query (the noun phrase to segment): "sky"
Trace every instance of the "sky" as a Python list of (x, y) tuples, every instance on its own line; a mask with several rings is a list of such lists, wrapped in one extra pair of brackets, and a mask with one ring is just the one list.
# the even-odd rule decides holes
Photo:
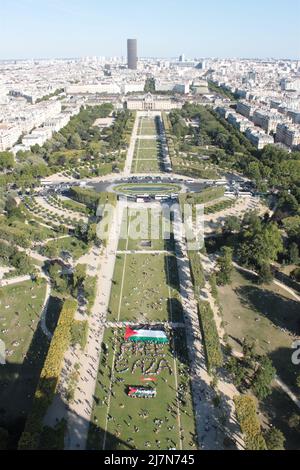
[(126, 38), (138, 38), (138, 57), (175, 57), (183, 53), (190, 58), (199, 57), (300, 58), (300, 0), (100, 0), (0, 0), (0, 60), (31, 58), (47, 58), (97, 56), (126, 56)]

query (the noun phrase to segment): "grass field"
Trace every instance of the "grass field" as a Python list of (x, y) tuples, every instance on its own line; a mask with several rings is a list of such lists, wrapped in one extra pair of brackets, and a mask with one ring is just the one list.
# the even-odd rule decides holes
[[(229, 336), (229, 342), (235, 350), (241, 350), (242, 339), (247, 337), (255, 341), (257, 353), (266, 354), (272, 359), (278, 375), (299, 397), (300, 393), (296, 386), (296, 379), (299, 374), (299, 366), (292, 365), (291, 356), (294, 351), (291, 347), (293, 342), (290, 333), (299, 333), (300, 319), (300, 312), (299, 303), (295, 302), (291, 296), (273, 283), (269, 286), (262, 286), (257, 284), (253, 276), (234, 270), (233, 285), (219, 288), (219, 296), (223, 310), (226, 331)], [(264, 427), (274, 426), (284, 433), (286, 440), (285, 449), (300, 449), (300, 428), (293, 428), (289, 422), (293, 414), (300, 416), (300, 411), (286, 393), (273, 382), (271, 395), (265, 399), (259, 401), (260, 419)], [(288, 331), (282, 331), (283, 327)]]
[[(229, 336), (229, 342), (235, 349), (240, 350), (242, 338), (248, 337), (255, 341), (257, 353), (268, 354), (272, 359), (280, 377), (297, 392), (295, 385), (296, 378), (299, 373), (299, 367), (293, 365), (291, 360), (293, 337), (287, 332), (299, 335), (300, 317), (300, 311), (299, 304), (287, 293), (273, 283), (269, 286), (261, 286), (256, 284), (253, 276), (235, 271), (233, 277), (233, 285), (219, 288), (219, 294), (223, 310), (226, 329)], [(281, 331), (284, 327), (288, 331)]]
[[(123, 341), (124, 330), (114, 330), (108, 329), (105, 334), (102, 356), (95, 393), (95, 401), (92, 416), (92, 422), (89, 433), (88, 448), (93, 449), (125, 450), (136, 449), (147, 450), (172, 449), (195, 449), (194, 438), (194, 420), (190, 392), (189, 377), (186, 362), (186, 349), (184, 333), (175, 332), (176, 336), (170, 345), (144, 345), (134, 346)], [(127, 389), (129, 385), (142, 385), (141, 377), (150, 374), (155, 375), (157, 381), (155, 385), (157, 392), (157, 397), (153, 399), (135, 399), (127, 396)], [(178, 391), (178, 401), (176, 397), (176, 388)], [(177, 359), (175, 359), (175, 352), (176, 348)]]
[(170, 184), (166, 183), (159, 184), (147, 183), (140, 184), (130, 183), (118, 185), (114, 187), (114, 191), (119, 192), (126, 194), (138, 195), (139, 194), (159, 194), (159, 193), (163, 194), (178, 193), (181, 191), (181, 187), (179, 185), (171, 183)]
[[(160, 142), (154, 138), (150, 139), (145, 139), (137, 138), (136, 143), (134, 157), (132, 165), (132, 173), (146, 173), (157, 172), (161, 171), (162, 162), (161, 161), (161, 151)], [(139, 122), (138, 133), (139, 136), (150, 136), (154, 137), (157, 136), (157, 130), (155, 120), (155, 118), (148, 118), (142, 117)]]
[(155, 120), (156, 119), (152, 118), (141, 117), (140, 120), (138, 130), (138, 134), (141, 135), (156, 135), (157, 132), (156, 127)]
[(108, 317), (110, 321), (134, 321), (138, 322), (153, 321), (170, 321), (177, 322), (182, 320), (182, 310), (178, 285), (177, 264), (176, 257), (172, 254), (128, 254), (126, 255), (117, 255)]
[(151, 172), (159, 172), (161, 167), (160, 146), (155, 140), (145, 140), (137, 139), (132, 167), (132, 172), (136, 173)]
[(48, 346), (48, 341), (41, 329), (37, 328), (45, 295), (46, 286), (44, 280), (40, 286), (30, 280), (19, 284), (0, 288), (1, 300), (1, 323), (0, 338), (4, 341), (7, 352), (6, 365), (0, 366), (0, 426), (4, 426), (9, 430), (11, 438), (10, 443), (13, 447), (15, 445), (22, 429), (25, 418), (30, 406)]
[[(59, 256), (62, 251), (68, 252), (72, 256), (73, 260), (77, 260), (82, 256), (87, 253), (89, 248), (87, 244), (80, 240), (75, 237), (67, 237), (69, 238), (64, 238), (53, 241), (49, 241), (45, 246), (45, 248), (49, 247), (50, 248), (55, 247)], [(43, 253), (43, 248), (41, 248), (41, 252)]]
[(130, 250), (146, 251), (151, 250), (173, 250), (174, 248), (172, 228), (172, 224), (164, 216), (159, 209), (140, 209), (136, 210), (129, 208), (126, 212), (124, 211), (118, 248), (119, 251)]

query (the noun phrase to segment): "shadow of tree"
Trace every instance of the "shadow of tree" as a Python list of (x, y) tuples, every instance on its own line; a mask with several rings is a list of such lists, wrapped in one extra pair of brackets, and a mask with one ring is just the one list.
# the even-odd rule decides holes
[(287, 298), (266, 289), (253, 286), (243, 286), (236, 289), (235, 290), (242, 305), (253, 310), (266, 317), (276, 326), (280, 328), (285, 328), (293, 334), (298, 335), (300, 334), (300, 315), (299, 302)]

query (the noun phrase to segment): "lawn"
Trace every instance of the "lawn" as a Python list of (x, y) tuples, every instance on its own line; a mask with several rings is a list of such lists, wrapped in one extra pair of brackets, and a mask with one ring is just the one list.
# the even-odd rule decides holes
[(0, 426), (6, 427), (10, 432), (11, 438), (10, 445), (15, 446), (23, 426), (27, 413), (30, 408), (32, 397), (34, 393), (47, 350), (49, 344), (47, 339), (40, 328), (37, 328), (45, 295), (45, 284), (43, 280), (40, 286), (30, 280), (19, 284), (0, 288), (1, 298), (1, 323), (0, 338), (5, 342), (5, 346), (8, 351), (6, 358), (6, 365), (0, 366)]
[(300, 334), (300, 311), (299, 304), (287, 293), (273, 283), (269, 286), (256, 284), (254, 276), (243, 274), (235, 270), (232, 285), (220, 288), (219, 295), (223, 309), (226, 330), (229, 336), (229, 342), (235, 350), (241, 350), (241, 343), (243, 338), (247, 337), (255, 341), (257, 353), (268, 354), (272, 359), (279, 375), (286, 384), (292, 387), (296, 393), (295, 381), (300, 368), (292, 364), (291, 357), (294, 351), (291, 347), (294, 340), (292, 334)]
[[(148, 450), (180, 449), (181, 447), (186, 450), (195, 449), (193, 438), (195, 432), (188, 371), (186, 364), (186, 346), (183, 332), (176, 332), (177, 341), (168, 345), (134, 345), (123, 341), (124, 329), (113, 330), (109, 329), (105, 333), (102, 354), (95, 393), (95, 399), (88, 439), (88, 449), (126, 450), (133, 449)], [(155, 385), (157, 392), (157, 397), (152, 399), (135, 399), (127, 396), (127, 390), (129, 385), (144, 385), (140, 378), (149, 375), (157, 378)], [(179, 358), (175, 359), (174, 343), (181, 349), (176, 351)], [(176, 388), (178, 392), (178, 402), (176, 398)], [(110, 391), (111, 378), (113, 379)]]
[(155, 139), (150, 139), (150, 138), (148, 139), (138, 139), (138, 141), (137, 141), (139, 149), (154, 149), (154, 150), (160, 147), (160, 142)]
[(182, 308), (180, 300), (179, 286), (176, 257), (172, 254), (133, 254), (121, 255), (117, 255), (108, 317), (110, 321), (134, 321), (138, 322), (157, 321), (172, 321), (177, 322), (182, 320)]
[(144, 160), (140, 160), (136, 159), (134, 160), (133, 161), (133, 165), (132, 169), (133, 173), (158, 173), (162, 170), (160, 164), (157, 159)]
[(136, 210), (129, 208), (128, 211), (124, 211), (121, 229), (118, 251), (131, 250), (145, 251), (150, 250), (174, 250), (173, 240), (172, 226), (163, 215), (159, 209), (138, 209)]
[[(88, 244), (87, 244), (80, 240), (75, 237), (71, 237), (59, 239), (54, 241), (49, 241), (45, 246), (45, 248), (49, 247), (50, 249), (54, 246), (57, 250), (57, 252), (59, 255), (62, 251), (70, 253), (70, 254), (75, 261), (88, 252), (89, 248)], [(43, 253), (43, 248), (42, 251)]]
[(152, 140), (143, 140), (139, 139), (136, 142), (134, 157), (132, 165), (132, 172), (138, 173), (139, 172), (159, 172), (161, 164), (161, 158), (160, 156), (161, 148), (159, 144)]
[(156, 135), (157, 133), (156, 129), (155, 120), (154, 118), (141, 118), (139, 124), (139, 129), (138, 131), (139, 135)]
[(138, 184), (130, 183), (118, 185), (114, 187), (114, 191), (121, 193), (128, 194), (138, 195), (139, 194), (159, 194), (159, 193), (163, 194), (178, 193), (181, 191), (181, 187), (178, 185), (170, 183), (171, 184), (165, 183), (160, 184), (146, 183)]

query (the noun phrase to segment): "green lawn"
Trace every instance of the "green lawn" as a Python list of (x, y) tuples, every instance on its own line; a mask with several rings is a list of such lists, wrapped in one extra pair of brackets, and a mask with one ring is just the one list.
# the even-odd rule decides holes
[(164, 224), (162, 223), (164, 215), (158, 210), (142, 209), (138, 210), (128, 209), (128, 211), (124, 211), (118, 248), (119, 251), (130, 250), (174, 250), (173, 242), (172, 225), (165, 220)]
[(134, 159), (136, 160), (133, 160), (132, 172), (135, 173), (158, 173), (162, 170), (161, 169), (160, 165), (157, 159), (145, 160), (140, 160)]
[[(95, 393), (95, 399), (88, 439), (88, 449), (122, 450), (137, 449), (145, 450), (150, 449), (154, 450), (175, 448), (180, 450), (180, 426), (183, 431), (181, 435), (182, 448), (186, 450), (195, 449), (193, 441), (194, 429), (194, 422), (190, 390), (189, 376), (186, 364), (186, 348), (184, 335), (177, 336), (176, 346), (178, 355), (181, 359), (174, 360), (173, 342), (169, 345), (133, 345), (123, 341), (124, 330), (106, 330), (104, 338), (105, 347), (102, 347), (102, 354)], [(131, 385), (142, 385), (141, 377), (154, 373), (158, 371), (155, 385), (157, 392), (157, 397), (152, 399), (135, 399), (127, 397), (127, 388)], [(108, 399), (110, 392), (111, 371), (113, 371), (112, 397)], [(181, 390), (179, 394), (180, 403), (176, 399), (176, 377), (178, 381), (177, 387)]]
[(141, 149), (157, 149), (160, 145), (160, 143), (155, 139), (138, 139), (137, 142), (140, 150)]
[(61, 251), (65, 251), (69, 252), (72, 256), (75, 261), (88, 252), (89, 248), (87, 244), (80, 240), (75, 237), (69, 237), (53, 241), (49, 241), (45, 246), (45, 248), (49, 247), (52, 248), (53, 246), (57, 248), (58, 255), (59, 253), (60, 255)]
[(139, 123), (139, 127), (138, 131), (139, 135), (156, 135), (157, 132), (156, 131), (155, 119), (153, 118), (141, 118)]
[[(299, 373), (299, 367), (293, 365), (291, 360), (293, 339), (289, 332), (299, 335), (300, 313), (299, 303), (287, 293), (273, 283), (269, 286), (261, 286), (256, 284), (253, 276), (242, 274), (235, 270), (232, 285), (220, 288), (219, 293), (220, 300), (223, 308), (226, 330), (229, 336), (229, 342), (235, 349), (240, 350), (242, 338), (248, 337), (255, 341), (257, 352), (263, 354), (268, 354), (272, 359), (279, 375), (284, 381), (296, 391), (295, 382), (296, 378)], [(284, 332), (280, 328), (286, 328), (288, 332)]]
[(171, 184), (165, 183), (159, 184), (145, 183), (141, 184), (130, 183), (118, 185), (114, 187), (114, 191), (123, 193), (128, 194), (135, 194), (135, 195), (147, 193), (148, 194), (159, 194), (159, 193), (163, 194), (178, 193), (181, 191), (181, 187), (179, 185), (170, 183)]
[(155, 255), (149, 254), (132, 254), (126, 255), (117, 255), (110, 302), (109, 313), (109, 320), (114, 321), (170, 321), (181, 321), (182, 317), (182, 309), (178, 284), (177, 264), (176, 257), (172, 254), (159, 254)]
[(137, 147), (135, 157), (135, 159), (140, 160), (146, 160), (150, 159), (157, 160), (159, 153), (159, 147), (149, 148), (141, 148)]
[(6, 359), (6, 365), (0, 366), (0, 426), (6, 427), (10, 432), (11, 439), (10, 444), (15, 446), (31, 403), (49, 343), (41, 328), (37, 328), (45, 295), (45, 281), (38, 285), (30, 280), (19, 284), (0, 288), (1, 298), (1, 323), (0, 338), (5, 342), (5, 346), (8, 351)]

